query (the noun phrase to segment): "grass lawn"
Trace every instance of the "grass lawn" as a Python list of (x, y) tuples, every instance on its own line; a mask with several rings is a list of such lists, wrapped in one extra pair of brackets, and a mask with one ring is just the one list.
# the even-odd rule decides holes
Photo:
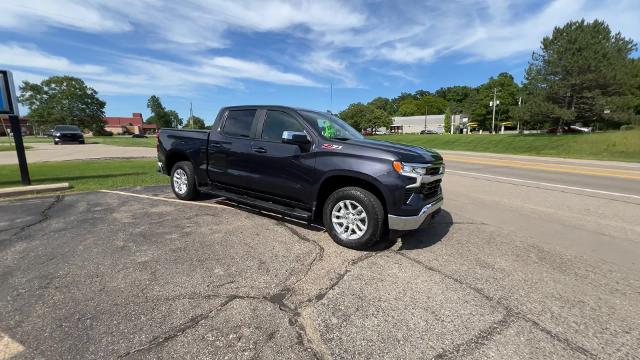
[[(156, 147), (156, 139), (154, 135), (148, 135), (148, 138), (133, 138), (130, 136), (86, 136), (85, 138), (87, 143), (97, 143), (109, 145), (122, 146)], [(53, 139), (47, 137), (26, 136), (22, 138), (24, 143), (53, 143)], [(8, 144), (8, 137), (0, 137), (0, 146), (4, 144)]]
[[(23, 142), (26, 143), (51, 143), (53, 142), (51, 138), (45, 137), (28, 136), (24, 136), (23, 138)], [(9, 140), (6, 136), (2, 136), (1, 138), (0, 136), (0, 144), (8, 144)], [(12, 142), (13, 144), (13, 139)]]
[[(0, 152), (5, 151), (15, 151), (15, 146), (13, 145), (9, 146), (11, 145), (5, 144), (0, 144)], [(25, 150), (31, 149), (30, 148), (32, 147), (24, 145)]]
[(85, 138), (87, 143), (97, 143), (109, 145), (122, 146), (149, 147), (154, 148), (156, 145), (156, 139), (155, 135), (148, 135), (148, 138), (133, 138), (130, 136), (100, 136), (87, 137)]
[[(72, 187), (71, 191), (89, 191), (103, 189), (111, 189), (146, 185), (169, 184), (169, 177), (156, 172), (156, 160), (140, 160), (91, 160), (69, 161), (35, 163), (28, 165), (33, 185), (65, 182), (69, 182)], [(0, 165), (0, 188), (20, 186), (20, 178), (18, 165)]]
[(601, 133), (572, 135), (533, 134), (527, 135), (473, 135), (395, 135), (371, 136), (375, 139), (407, 144), (442, 150), (453, 150), (497, 153), (589, 159), (640, 162), (640, 131), (614, 131)]

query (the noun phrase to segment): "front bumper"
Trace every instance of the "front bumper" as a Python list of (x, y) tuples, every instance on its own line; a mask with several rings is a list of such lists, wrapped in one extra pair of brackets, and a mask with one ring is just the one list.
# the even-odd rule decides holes
[(422, 225), (427, 218), (442, 207), (443, 203), (443, 198), (440, 197), (434, 201), (424, 206), (418, 215), (412, 216), (402, 216), (388, 215), (388, 221), (389, 229), (394, 230), (398, 230), (405, 231), (412, 230), (416, 229)]

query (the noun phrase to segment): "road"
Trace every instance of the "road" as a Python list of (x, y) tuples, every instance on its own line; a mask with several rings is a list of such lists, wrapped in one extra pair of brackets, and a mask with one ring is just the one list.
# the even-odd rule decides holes
[(427, 226), (365, 253), (337, 247), (322, 229), (229, 204), (222, 199), (204, 197), (194, 202), (178, 202), (164, 186), (56, 196), (0, 203), (0, 351), (20, 358), (332, 358), (541, 359), (637, 359), (640, 346), (640, 243), (640, 184), (637, 165), (467, 154), (444, 152), (448, 170), (444, 182), (445, 210)]
[[(141, 147), (128, 147), (99, 144), (73, 144), (55, 145), (48, 143), (29, 143), (30, 149), (25, 152), (28, 163), (71, 160), (132, 158), (157, 157), (157, 152), (155, 148)], [(17, 157), (15, 151), (2, 151), (0, 154), (0, 165), (11, 164), (17, 164)]]

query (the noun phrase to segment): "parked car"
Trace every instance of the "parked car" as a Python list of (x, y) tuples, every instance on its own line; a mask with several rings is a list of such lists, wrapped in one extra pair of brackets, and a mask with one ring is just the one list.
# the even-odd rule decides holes
[(52, 136), (54, 145), (58, 145), (67, 142), (74, 142), (80, 144), (84, 144), (85, 142), (84, 135), (78, 126), (71, 125), (56, 125), (53, 130)]
[(435, 131), (430, 129), (425, 129), (427, 130), (421, 130), (420, 133), (422, 135), (437, 134), (439, 133)]
[(278, 106), (236, 106), (221, 109), (211, 130), (161, 129), (158, 136), (158, 171), (170, 176), (172, 191), (178, 199), (193, 200), (199, 191), (221, 196), (227, 200), (304, 221), (323, 224), (331, 238), (337, 243), (350, 248), (364, 249), (383, 238), (388, 231), (406, 231), (418, 228), (438, 212), (443, 203), (441, 184), (445, 169), (442, 156), (437, 152), (419, 147), (365, 139), (359, 132), (340, 119), (325, 112)]
[[(580, 127), (576, 126), (563, 126), (562, 129), (562, 133), (575, 133), (573, 134), (580, 133), (587, 133), (591, 132), (591, 128)], [(547, 133), (552, 134), (557, 134), (558, 132), (558, 127), (553, 127), (548, 129), (547, 128)]]
[(382, 130), (376, 130), (375, 132), (374, 130), (374, 135), (387, 135), (388, 133), (386, 131)]

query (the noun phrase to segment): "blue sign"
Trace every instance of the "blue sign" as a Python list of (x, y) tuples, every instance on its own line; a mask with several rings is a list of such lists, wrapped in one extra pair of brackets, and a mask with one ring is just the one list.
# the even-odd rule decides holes
[(6, 70), (0, 70), (0, 114), (18, 115), (17, 102), (13, 85), (13, 81), (11, 72)]

